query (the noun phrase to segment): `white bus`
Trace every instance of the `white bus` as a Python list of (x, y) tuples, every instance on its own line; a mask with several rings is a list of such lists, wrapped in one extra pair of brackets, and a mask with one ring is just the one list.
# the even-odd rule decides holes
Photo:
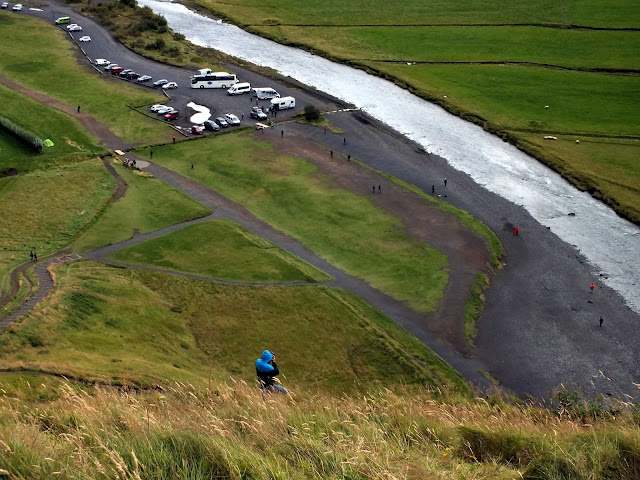
[(195, 75), (191, 77), (191, 88), (228, 88), (238, 82), (237, 78), (235, 74), (224, 72), (212, 72), (205, 75)]

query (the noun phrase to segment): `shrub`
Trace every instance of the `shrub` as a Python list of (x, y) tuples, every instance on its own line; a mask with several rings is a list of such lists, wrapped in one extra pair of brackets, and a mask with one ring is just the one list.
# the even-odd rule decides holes
[(123, 5), (131, 8), (135, 8), (135, 0), (119, 0), (119, 3)]
[(308, 105), (304, 107), (304, 118), (308, 121), (314, 121), (319, 120), (321, 116), (321, 112), (320, 111), (316, 106), (312, 105)]
[(180, 50), (177, 46), (172, 46), (165, 48), (164, 51), (165, 54), (172, 57), (176, 57), (180, 55), (181, 51)]
[(175, 40), (180, 41), (185, 40), (186, 36), (180, 33), (174, 33), (173, 37)]
[(145, 48), (149, 50), (151, 49), (160, 50), (164, 49), (166, 45), (165, 41), (161, 38), (157, 38), (154, 42), (147, 44)]
[(33, 132), (16, 124), (7, 118), (0, 115), (0, 127), (16, 138), (22, 141), (38, 152), (42, 150), (43, 146), (43, 140), (40, 138)]

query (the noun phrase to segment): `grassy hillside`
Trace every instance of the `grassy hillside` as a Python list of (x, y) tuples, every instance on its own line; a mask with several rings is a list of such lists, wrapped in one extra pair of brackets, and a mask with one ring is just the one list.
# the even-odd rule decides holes
[(150, 266), (198, 275), (221, 280), (251, 282), (323, 282), (333, 280), (330, 276), (259, 236), (250, 232), (229, 220), (213, 220), (186, 227), (113, 253), (108, 257), (121, 262)]
[(592, 405), (579, 414), (580, 405), (561, 414), (532, 407), (510, 406), (503, 403), (438, 401), (424, 394), (383, 392), (354, 397), (336, 397), (299, 391), (294, 398), (274, 397), (261, 398), (256, 388), (239, 383), (231, 385), (210, 384), (209, 389), (179, 385), (156, 392), (137, 392), (88, 387), (34, 375), (23, 380), (7, 374), (0, 379), (0, 387), (5, 394), (0, 400), (0, 428), (3, 432), (0, 453), (0, 467), (8, 478), (183, 479), (392, 479), (555, 480), (578, 479), (634, 479), (640, 477), (640, 437), (636, 419), (629, 410), (612, 415), (610, 410)]
[[(500, 134), (558, 171), (580, 188), (587, 190), (612, 205), (621, 215), (640, 223), (640, 164), (636, 162), (624, 165), (625, 180), (622, 185), (606, 180), (621, 171), (618, 159), (632, 147), (637, 158), (640, 134), (635, 107), (640, 96), (637, 59), (640, 54), (640, 6), (632, 0), (568, 2), (553, 2), (549, 0), (507, 4), (493, 0), (465, 0), (461, 2), (410, 0), (399, 9), (395, 4), (379, 0), (347, 3), (335, 0), (325, 2), (232, 0), (194, 0), (197, 6), (206, 8), (252, 31), (287, 44), (294, 44), (389, 77), (449, 110)], [(573, 145), (565, 145), (561, 154), (551, 141), (532, 148), (528, 136), (572, 135)], [(606, 146), (606, 156), (574, 142), (595, 137)], [(593, 172), (592, 163), (599, 163), (599, 172)], [(620, 139), (629, 141), (621, 146)]]
[(91, 381), (142, 386), (169, 385), (176, 379), (202, 385), (210, 378), (225, 380), (230, 377), (255, 384), (254, 361), (266, 347), (277, 352), (283, 375), (282, 381), (292, 388), (304, 387), (322, 392), (367, 391), (376, 385), (394, 389), (400, 386), (439, 388), (443, 391), (468, 393), (466, 383), (442, 360), (415, 338), (357, 297), (341, 290), (322, 286), (262, 287), (218, 284), (160, 273), (119, 268), (85, 261), (55, 267), (56, 291), (24, 318), (0, 335), (0, 361), (5, 369), (24, 369), (53, 373)]
[(124, 167), (119, 163), (113, 162), (114, 166), (127, 183), (127, 190), (124, 196), (112, 204), (107, 211), (80, 236), (73, 246), (75, 251), (82, 252), (92, 250), (110, 244), (114, 244), (131, 238), (136, 232), (142, 234), (157, 230), (171, 225), (207, 215), (211, 213), (209, 209), (181, 192), (161, 181), (139, 171), (134, 171)]
[(167, 127), (158, 122), (146, 118), (127, 108), (125, 104), (138, 105), (153, 103), (165, 97), (112, 79), (98, 77), (87, 68), (78, 68), (77, 48), (66, 39), (63, 31), (52, 24), (37, 19), (0, 12), (0, 27), (3, 33), (3, 40), (0, 44), (0, 74), (26, 87), (46, 94), (64, 102), (74, 108), (78, 105), (82, 105), (82, 110), (98, 118), (114, 132), (128, 142), (153, 142), (163, 137), (169, 137)]

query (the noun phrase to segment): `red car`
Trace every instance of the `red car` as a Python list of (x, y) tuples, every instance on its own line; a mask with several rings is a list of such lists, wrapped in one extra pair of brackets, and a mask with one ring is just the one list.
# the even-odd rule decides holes
[(112, 74), (118, 74), (126, 69), (123, 68), (125, 67), (116, 66), (118, 67), (113, 68), (110, 70)]
[(194, 134), (201, 135), (204, 133), (204, 126), (200, 125), (193, 125), (191, 128), (191, 132)]
[(174, 113), (169, 113), (164, 115), (164, 118), (168, 120), (174, 120), (178, 118), (178, 112), (172, 112)]

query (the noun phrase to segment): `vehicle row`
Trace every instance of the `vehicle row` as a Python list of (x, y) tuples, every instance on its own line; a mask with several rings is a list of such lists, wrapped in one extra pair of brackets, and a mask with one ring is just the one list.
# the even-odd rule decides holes
[[(105, 71), (114, 75), (141, 83), (147, 82), (152, 80), (151, 75), (142, 75), (135, 72), (131, 69), (127, 69), (115, 63), (111, 63), (108, 59), (95, 59), (94, 65), (103, 67)], [(164, 78), (153, 83), (154, 87), (161, 87), (165, 89), (174, 89), (178, 86), (176, 82), (170, 82)]]
[[(18, 3), (19, 4), (15, 4), (12, 8), (12, 10), (16, 11), (20, 11), (24, 8), (22, 4)], [(8, 2), (4, 2), (1, 4), (1, 8), (6, 9), (9, 7), (9, 3)]]

